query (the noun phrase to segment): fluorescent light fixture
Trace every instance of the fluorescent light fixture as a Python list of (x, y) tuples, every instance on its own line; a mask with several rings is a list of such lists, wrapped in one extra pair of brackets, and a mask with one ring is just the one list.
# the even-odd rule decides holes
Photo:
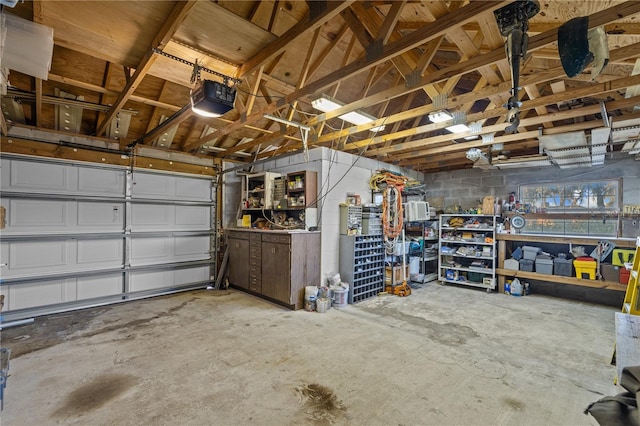
[(551, 160), (547, 156), (541, 155), (536, 155), (532, 156), (526, 156), (516, 157), (506, 160), (498, 160), (493, 162), (493, 165), (499, 169), (508, 169), (517, 168), (532, 167), (551, 166), (552, 164)]
[(226, 84), (208, 80), (198, 81), (197, 86), (192, 89), (190, 97), (191, 101), (192, 111), (197, 114), (204, 117), (219, 117), (234, 108), (236, 92), (235, 88), (227, 86)]
[(439, 123), (448, 121), (453, 120), (453, 116), (449, 111), (445, 110), (442, 110), (438, 111), (434, 111), (428, 114), (428, 116), (431, 122), (435, 123)]
[(444, 128), (447, 130), (453, 133), (462, 133), (470, 130), (470, 128), (465, 124), (455, 124)]
[[(325, 112), (328, 112), (336, 110), (344, 106), (344, 104), (325, 95), (311, 101), (312, 105), (315, 109)], [(371, 123), (376, 120), (376, 118), (363, 112), (357, 111), (352, 111), (339, 116), (339, 118), (352, 124), (359, 125)], [(381, 126), (372, 127), (369, 131), (379, 132), (384, 130), (385, 126), (381, 124)]]

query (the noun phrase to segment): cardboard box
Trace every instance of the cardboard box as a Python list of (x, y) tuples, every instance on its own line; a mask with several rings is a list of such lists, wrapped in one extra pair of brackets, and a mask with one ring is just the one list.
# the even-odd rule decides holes
[[(385, 285), (393, 285), (402, 284), (403, 280), (402, 265), (392, 267), (388, 266), (385, 267)], [(409, 267), (407, 264), (405, 271), (406, 275), (405, 276), (407, 281), (410, 281)], [(393, 280), (391, 279), (393, 275)]]
[(617, 282), (619, 281), (619, 270), (620, 268), (615, 266), (611, 264), (604, 264), (604, 263), (600, 265), (601, 271), (601, 276), (602, 274), (604, 280), (606, 281)]

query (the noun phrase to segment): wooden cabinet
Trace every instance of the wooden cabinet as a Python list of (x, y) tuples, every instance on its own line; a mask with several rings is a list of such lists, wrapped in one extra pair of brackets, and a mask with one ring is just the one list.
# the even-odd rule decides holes
[(291, 304), (290, 297), (291, 267), (290, 239), (288, 235), (279, 235), (275, 236), (263, 235), (262, 249), (264, 254), (262, 262), (262, 271), (264, 283), (262, 294), (268, 297), (287, 304)]
[(262, 256), (262, 251), (261, 238), (260, 234), (252, 233), (249, 236), (249, 290), (259, 293), (262, 291), (262, 276), (261, 272)]
[(230, 258), (232, 257), (234, 261), (229, 263), (228, 274), (229, 282), (235, 286), (245, 289), (249, 289), (249, 270), (246, 266), (250, 260), (250, 242), (248, 233), (235, 231), (229, 231), (227, 243), (228, 243)]
[(243, 210), (247, 211), (254, 210), (271, 209), (273, 206), (273, 201), (274, 179), (280, 176), (280, 174), (268, 172), (249, 174), (245, 178), (243, 193)]
[[(304, 290), (306, 285), (317, 285), (321, 284), (320, 269), (320, 232), (286, 232), (249, 230), (243, 231), (230, 231), (229, 274), (230, 283), (236, 287), (241, 288), (293, 309), (302, 309), (304, 301)], [(243, 268), (246, 273), (247, 286), (243, 288), (241, 272)], [(233, 237), (237, 234), (245, 234), (245, 240)], [(236, 240), (245, 241), (247, 245), (239, 244), (234, 244)], [(242, 250), (246, 246), (246, 256)]]
[(289, 207), (295, 207), (303, 209), (309, 207), (317, 207), (317, 172), (306, 170), (286, 174), (287, 175), (287, 185), (286, 189), (287, 193)]

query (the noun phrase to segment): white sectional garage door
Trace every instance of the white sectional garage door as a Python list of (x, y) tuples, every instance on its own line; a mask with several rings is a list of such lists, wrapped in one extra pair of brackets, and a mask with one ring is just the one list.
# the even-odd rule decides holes
[(214, 234), (215, 192), (210, 178), (162, 173), (31, 158), (5, 156), (1, 161), (1, 203), (7, 217), (0, 237), (1, 292), (5, 297), (3, 321), (163, 294), (206, 286), (215, 278)]

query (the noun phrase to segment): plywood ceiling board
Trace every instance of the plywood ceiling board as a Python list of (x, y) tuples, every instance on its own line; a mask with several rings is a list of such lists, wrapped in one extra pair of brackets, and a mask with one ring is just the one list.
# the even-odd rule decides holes
[(173, 8), (173, 2), (119, 1), (90, 1), (91, 8), (72, 1), (42, 1), (41, 5), (42, 9), (42, 24), (54, 28), (54, 42), (64, 47), (126, 66), (135, 67), (143, 58), (154, 37)]
[(572, 147), (586, 146), (586, 137), (584, 132), (570, 132), (568, 133), (553, 135), (543, 135), (538, 137), (541, 149), (546, 150), (557, 150)]
[(199, 1), (189, 14), (174, 36), (175, 40), (212, 54), (230, 62), (239, 65), (244, 63), (254, 56), (266, 45), (275, 40), (276, 36), (210, 1)]

